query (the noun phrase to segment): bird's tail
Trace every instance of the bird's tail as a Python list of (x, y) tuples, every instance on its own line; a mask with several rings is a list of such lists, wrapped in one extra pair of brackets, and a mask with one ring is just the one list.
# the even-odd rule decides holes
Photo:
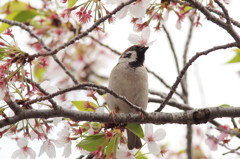
[(127, 146), (128, 144), (128, 149), (131, 150), (134, 148), (138, 149), (142, 147), (142, 144), (140, 138), (133, 133), (129, 130), (127, 128), (127, 133), (128, 141)]

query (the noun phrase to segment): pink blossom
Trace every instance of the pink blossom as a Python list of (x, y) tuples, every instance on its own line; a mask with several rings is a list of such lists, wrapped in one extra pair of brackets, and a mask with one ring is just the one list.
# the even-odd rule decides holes
[(120, 159), (135, 159), (134, 155), (136, 151), (134, 150), (129, 150), (126, 146), (125, 144), (124, 146), (120, 146), (118, 150), (117, 149), (116, 157)]
[(40, 157), (43, 153), (47, 153), (45, 154), (50, 158), (54, 158), (56, 157), (56, 153), (55, 146), (52, 141), (53, 140), (47, 139), (48, 140), (44, 141), (40, 149), (39, 155)]
[(63, 19), (65, 23), (66, 22), (69, 20), (71, 14), (72, 8), (67, 8), (69, 9), (65, 9), (60, 15)]
[(206, 146), (207, 144), (212, 151), (216, 151), (218, 147), (218, 142), (216, 138), (212, 137), (209, 137), (205, 140)]
[(148, 46), (152, 45), (152, 44), (154, 41), (149, 42), (150, 32), (150, 28), (148, 27), (144, 29), (143, 30), (140, 36), (135, 34), (130, 34), (129, 38), (128, 39), (131, 43), (135, 45)]
[(17, 142), (17, 144), (20, 149), (15, 151), (14, 153), (13, 151), (12, 158), (14, 159), (18, 158), (20, 159), (24, 159), (30, 157), (30, 159), (34, 159), (36, 158), (36, 154), (32, 148), (27, 146), (28, 144), (28, 142), (26, 138), (21, 138), (23, 139), (19, 139)]
[(91, 15), (91, 10), (86, 11), (86, 9), (85, 11), (83, 7), (79, 8), (81, 9), (75, 14), (78, 16), (80, 22), (84, 23), (88, 23), (90, 20), (92, 16)]
[(185, 14), (181, 14), (177, 13), (178, 17), (178, 19), (176, 23), (176, 27), (177, 29), (181, 29), (181, 22), (182, 24), (184, 17), (185, 19)]
[(69, 126), (67, 124), (58, 134), (59, 138), (55, 141), (56, 146), (60, 147), (64, 147), (63, 156), (65, 157), (69, 157), (71, 154), (71, 146), (72, 142), (71, 142)]
[(9, 36), (14, 37), (13, 33), (12, 35), (12, 30), (8, 28), (5, 32), (4, 34)]
[(93, 152), (94, 156), (94, 157), (99, 158), (103, 155), (102, 152), (102, 146), (99, 146), (97, 150), (98, 151)]
[(161, 128), (157, 129), (153, 134), (153, 125), (151, 124), (146, 124), (145, 127), (145, 140), (147, 144), (149, 152), (155, 155), (157, 155), (161, 153), (160, 146), (158, 143), (158, 141), (163, 140), (161, 139), (165, 138), (166, 134), (165, 130)]
[(6, 44), (0, 41), (0, 46), (6, 46)]
[(222, 131), (221, 132), (217, 137), (218, 140), (222, 141), (230, 134), (226, 132), (225, 131), (229, 131), (230, 129), (231, 128), (227, 125), (223, 125), (223, 126), (220, 127), (226, 130), (224, 131), (224, 130)]
[[(145, 14), (146, 13), (146, 9), (150, 6), (150, 0), (137, 0), (136, 2), (128, 6), (126, 6), (118, 12), (116, 13), (116, 17), (120, 19), (124, 18), (128, 13), (129, 13), (134, 16), (138, 18), (142, 18)], [(127, 0), (108, 0), (108, 3), (111, 4), (115, 4), (120, 5), (122, 3), (127, 2)]]

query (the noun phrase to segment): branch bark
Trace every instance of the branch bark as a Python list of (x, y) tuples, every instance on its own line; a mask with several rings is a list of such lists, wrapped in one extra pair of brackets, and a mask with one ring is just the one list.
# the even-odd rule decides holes
[(76, 121), (84, 121), (101, 122), (105, 122), (109, 123), (110, 122), (115, 121), (115, 123), (142, 123), (165, 124), (200, 124), (205, 123), (212, 120), (216, 118), (231, 117), (240, 117), (240, 107), (210, 107), (212, 108), (196, 109), (183, 112), (171, 113), (167, 113), (157, 112), (149, 113), (144, 116), (144, 121), (139, 114), (124, 114), (120, 113), (115, 116), (113, 121), (113, 117), (107, 113), (103, 113), (83, 112), (72, 110), (62, 108), (55, 110), (23, 110), (16, 115), (2, 120), (0, 120), (0, 128), (20, 121), (25, 119), (38, 118), (45, 118), (45, 119), (49, 118), (60, 117), (69, 118)]

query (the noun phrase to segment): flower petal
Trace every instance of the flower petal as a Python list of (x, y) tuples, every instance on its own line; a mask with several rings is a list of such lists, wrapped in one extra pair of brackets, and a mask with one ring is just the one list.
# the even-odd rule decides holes
[(69, 142), (69, 143), (65, 145), (63, 155), (65, 158), (69, 157), (71, 154), (71, 142)]
[(150, 28), (149, 27), (145, 27), (142, 31), (142, 35), (141, 36), (143, 40), (144, 38), (144, 41), (148, 42), (150, 35)]
[(36, 158), (36, 154), (34, 150), (31, 148), (29, 148), (28, 151), (28, 153), (30, 157), (30, 159), (35, 159)]
[(130, 7), (126, 6), (125, 7), (121, 9), (121, 10), (116, 13), (116, 17), (120, 19), (124, 18), (127, 14), (128, 12), (128, 8)]
[(128, 38), (129, 42), (136, 45), (137, 43), (138, 45), (141, 40), (140, 36), (139, 36), (135, 34), (130, 34)]
[(155, 155), (158, 155), (160, 152), (160, 145), (156, 144), (158, 143), (152, 142), (150, 143), (148, 143), (148, 148), (149, 152)]
[(165, 138), (166, 134), (166, 131), (162, 128), (160, 128), (156, 130), (153, 135), (154, 140), (156, 141), (163, 140), (161, 139)]
[(26, 138), (22, 138), (18, 140), (17, 145), (21, 148), (22, 148), (28, 145), (28, 140)]
[(145, 130), (144, 128), (145, 136), (146, 137), (154, 135), (153, 134), (153, 128), (152, 124), (145, 124)]
[(134, 16), (138, 18), (142, 18), (145, 14), (146, 13), (146, 9), (140, 4), (142, 3), (138, 3), (131, 5), (131, 7), (129, 9), (130, 13)]

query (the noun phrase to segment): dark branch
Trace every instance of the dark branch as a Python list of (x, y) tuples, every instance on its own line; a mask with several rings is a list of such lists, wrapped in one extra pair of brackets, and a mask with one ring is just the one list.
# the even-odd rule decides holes
[(196, 55), (191, 58), (181, 71), (177, 78), (177, 79), (173, 85), (165, 100), (155, 112), (159, 112), (163, 109), (174, 93), (184, 75), (191, 64), (201, 56), (204, 55), (206, 55), (214, 51), (221, 49), (225, 49), (238, 46), (238, 44), (236, 43), (231, 43), (227, 44), (218, 46), (216, 46), (208, 50), (201, 52), (197, 53)]

